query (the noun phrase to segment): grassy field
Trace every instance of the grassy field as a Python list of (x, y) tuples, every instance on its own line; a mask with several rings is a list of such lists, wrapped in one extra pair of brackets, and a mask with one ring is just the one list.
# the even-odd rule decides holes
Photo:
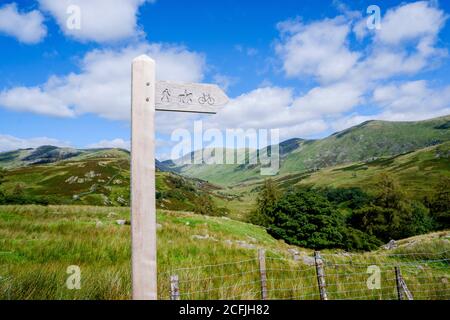
[[(124, 219), (129, 220), (129, 209), (121, 207), (53, 206), (0, 206), (0, 299), (129, 299), (131, 287), (130, 280), (130, 225), (118, 225), (115, 220)], [(274, 239), (259, 227), (225, 218), (202, 216), (182, 212), (160, 211), (158, 215), (158, 286), (160, 299), (169, 299), (170, 275), (177, 274), (180, 279), (181, 299), (260, 299), (257, 249), (266, 249), (266, 256), (269, 299), (319, 299), (315, 274), (315, 267), (311, 262), (312, 251), (291, 246)], [(333, 251), (322, 251), (330, 299), (396, 299), (394, 272), (394, 265), (400, 265), (405, 280), (416, 299), (450, 299), (450, 269), (448, 263), (450, 252), (449, 231), (399, 241), (399, 249), (388, 251), (384, 250), (363, 254), (350, 254)], [(367, 266), (374, 264), (380, 266), (382, 287), (378, 290), (367, 290)], [(81, 267), (81, 290), (66, 289), (67, 268), (70, 264)], [(293, 258), (294, 249), (297, 253), (298, 261)]]

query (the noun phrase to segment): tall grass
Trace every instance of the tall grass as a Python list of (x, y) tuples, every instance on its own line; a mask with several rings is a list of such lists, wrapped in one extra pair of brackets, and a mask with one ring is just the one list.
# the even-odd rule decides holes
[[(0, 206), (0, 299), (131, 299), (130, 226), (117, 224), (116, 219), (130, 220), (128, 208), (68, 206)], [(303, 257), (311, 257), (313, 251), (290, 246), (269, 236), (262, 228), (229, 219), (194, 215), (190, 213), (162, 211), (158, 213), (158, 287), (160, 299), (170, 299), (170, 275), (179, 275), (180, 294), (182, 299), (261, 299), (257, 248), (266, 249), (267, 281), (269, 299), (319, 299), (314, 265), (305, 264)], [(450, 297), (448, 281), (450, 277), (448, 232), (413, 239), (413, 245), (405, 245), (389, 254), (384, 251), (366, 254), (346, 254), (333, 251), (323, 252), (327, 286), (330, 299), (396, 299), (396, 292), (393, 266), (400, 264), (404, 279), (417, 299), (446, 299)], [(367, 265), (380, 265), (382, 289), (370, 291), (367, 287)], [(81, 268), (81, 290), (70, 290), (66, 287), (67, 269), (72, 264)], [(300, 259), (296, 262), (292, 258), (291, 249), (300, 251)]]

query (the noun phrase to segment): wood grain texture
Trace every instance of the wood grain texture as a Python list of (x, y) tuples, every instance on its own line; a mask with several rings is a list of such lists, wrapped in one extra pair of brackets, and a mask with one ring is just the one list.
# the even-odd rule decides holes
[(147, 56), (140, 56), (133, 60), (132, 67), (132, 99), (131, 170), (131, 219), (132, 241), (132, 294), (134, 300), (157, 300), (157, 294), (156, 234), (155, 178), (155, 129), (154, 125), (155, 109), (155, 62)]
[(263, 300), (267, 300), (267, 280), (266, 269), (265, 250), (263, 249), (259, 249), (258, 251), (258, 255), (260, 274), (261, 294), (261, 299)]
[(315, 257), (316, 274), (317, 278), (319, 291), (321, 300), (328, 300), (328, 296), (326, 288), (325, 273), (323, 266), (323, 261), (322, 259), (319, 251), (315, 251), (314, 257)]
[(186, 112), (195, 113), (203, 113), (216, 114), (220, 109), (220, 107), (226, 105), (229, 100), (227, 96), (217, 85), (209, 84), (187, 83), (179, 83), (164, 81), (158, 81), (156, 85), (156, 101), (155, 99), (156, 110), (161, 111)]

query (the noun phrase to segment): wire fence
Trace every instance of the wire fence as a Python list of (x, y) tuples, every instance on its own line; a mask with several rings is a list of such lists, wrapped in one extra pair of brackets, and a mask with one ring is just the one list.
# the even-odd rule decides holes
[(162, 279), (159, 293), (160, 299), (185, 300), (258, 300), (262, 299), (293, 300), (355, 300), (359, 299), (372, 300), (412, 299), (417, 300), (450, 300), (450, 278), (449, 251), (434, 253), (422, 252), (418, 253), (382, 254), (322, 254), (297, 256), (291, 259), (260, 251), (253, 259), (174, 269), (159, 275)]

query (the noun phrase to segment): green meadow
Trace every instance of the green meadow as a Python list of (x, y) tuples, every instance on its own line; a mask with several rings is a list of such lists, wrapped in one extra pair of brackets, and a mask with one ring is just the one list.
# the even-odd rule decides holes
[[(131, 299), (130, 225), (118, 225), (117, 220), (129, 221), (129, 209), (121, 207), (66, 206), (0, 206), (0, 299)], [(186, 212), (158, 211), (158, 287), (160, 299), (170, 299), (170, 275), (177, 274), (180, 280), (180, 299), (260, 299), (260, 288), (257, 255), (257, 249), (266, 249), (268, 299), (319, 299), (314, 265), (309, 264), (313, 251), (288, 245), (271, 237), (263, 228), (227, 218), (202, 216)], [(450, 255), (450, 232), (439, 232), (400, 241), (398, 249), (350, 254), (333, 250), (322, 251), (330, 299), (396, 299), (394, 266), (400, 265), (406, 282), (417, 299), (448, 299), (450, 274), (447, 261)], [(379, 265), (381, 272), (381, 290), (371, 290), (367, 288), (367, 265)], [(81, 271), (81, 290), (69, 290), (66, 285), (67, 268), (72, 265), (79, 266)], [(292, 251), (297, 251), (299, 259), (293, 259)]]

